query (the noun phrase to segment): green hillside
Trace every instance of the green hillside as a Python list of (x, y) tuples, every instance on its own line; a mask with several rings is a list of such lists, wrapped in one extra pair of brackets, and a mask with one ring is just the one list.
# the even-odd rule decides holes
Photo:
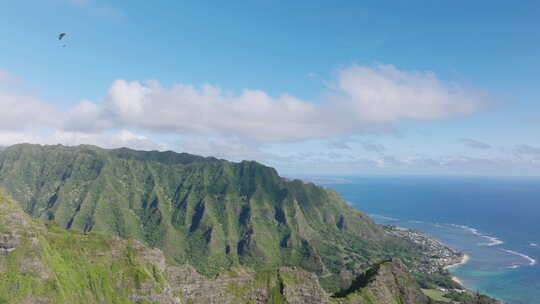
[[(17, 205), (0, 191), (0, 303), (131, 303), (129, 296), (135, 294), (135, 290), (141, 289), (147, 280), (159, 281), (159, 271), (156, 266), (145, 262), (141, 257), (141, 245), (133, 241), (127, 241), (97, 233), (86, 234), (66, 230), (51, 224), (46, 225), (28, 218)], [(156, 288), (164, 287), (155, 283)]]
[(0, 303), (67, 303), (72, 304), (81, 303), (194, 304), (218, 303), (223, 304), (329, 304), (333, 302), (351, 304), (358, 303), (417, 304), (430, 302), (397, 260), (387, 261), (372, 268), (365, 277), (369, 276), (364, 285), (357, 287), (346, 295), (332, 298), (320, 287), (317, 277), (305, 271), (283, 268), (255, 272), (247, 268), (234, 268), (221, 274), (215, 279), (209, 279), (199, 274), (190, 266), (180, 266), (168, 265), (162, 252), (158, 249), (150, 249), (135, 241), (93, 232), (87, 233), (64, 229), (49, 222), (32, 219), (21, 210), (20, 206), (0, 191)]
[(171, 152), (144, 152), (125, 149), (107, 150), (92, 146), (65, 147), (22, 144), (10, 147), (0, 152), (0, 185), (21, 204), (25, 212), (37, 218), (53, 220), (62, 227), (83, 231), (94, 231), (116, 235), (128, 239), (138, 239), (148, 246), (161, 248), (170, 262), (176, 264), (190, 264), (203, 274), (212, 276), (226, 269), (240, 265), (249, 266), (259, 270), (288, 266), (295, 266), (317, 274), (328, 290), (336, 290), (372, 263), (389, 258), (400, 258), (412, 268), (423, 256), (422, 249), (416, 245), (386, 233), (365, 214), (352, 208), (332, 190), (295, 180), (291, 181), (280, 177), (275, 170), (255, 162), (245, 161), (240, 163)]

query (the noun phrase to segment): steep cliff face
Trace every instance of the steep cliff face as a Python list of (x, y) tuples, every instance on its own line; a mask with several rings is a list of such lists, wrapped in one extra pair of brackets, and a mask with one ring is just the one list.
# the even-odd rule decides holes
[(0, 152), (0, 184), (20, 203), (26, 213), (38, 218), (53, 220), (68, 229), (103, 232), (138, 240), (149, 246), (162, 249), (169, 262), (193, 265), (199, 272), (211, 276), (236, 266), (248, 266), (258, 270), (278, 268), (284, 266), (297, 267), (319, 275), (328, 288), (337, 290), (374, 260), (399, 257), (409, 265), (425, 257), (420, 246), (387, 233), (363, 213), (352, 208), (333, 191), (310, 184), (280, 178), (275, 170), (254, 162), (233, 163), (221, 160), (171, 152), (143, 152), (126, 149), (108, 150), (90, 146), (68, 147), (58, 146), (17, 145)]
[(123, 240), (119, 238), (94, 233), (90, 234), (68, 231), (60, 227), (47, 225), (30, 218), (10, 199), (0, 192), (0, 248), (4, 249), (0, 257), (0, 303), (136, 303), (130, 299), (135, 299), (139, 296), (149, 296), (161, 299), (158, 303), (178, 303), (170, 293), (170, 287), (167, 282), (161, 279), (164, 268), (163, 257), (160, 251), (144, 248), (139, 242)]
[(19, 205), (0, 192), (0, 303), (116, 303), (211, 304), (266, 303), (281, 304), (384, 303), (417, 304), (427, 302), (398, 259), (381, 263), (361, 277), (362, 284), (357, 286), (346, 297), (332, 298), (320, 287), (317, 275), (302, 270), (283, 267), (273, 270), (257, 271), (242, 267), (228, 270), (211, 279), (201, 275), (191, 266), (169, 265), (160, 249), (149, 249), (139, 242), (92, 232), (88, 233), (66, 230), (50, 223), (32, 219), (21, 210)]
[(375, 265), (356, 279), (349, 289), (337, 294), (334, 298), (336, 302), (346, 304), (382, 303), (393, 304), (409, 303), (426, 304), (432, 303), (430, 299), (424, 295), (415, 281), (409, 274), (400, 260), (394, 259), (392, 260), (383, 262)]

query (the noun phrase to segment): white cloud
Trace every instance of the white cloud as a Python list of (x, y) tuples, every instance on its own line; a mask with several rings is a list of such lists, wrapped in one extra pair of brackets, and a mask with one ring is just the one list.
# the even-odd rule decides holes
[(58, 142), (67, 145), (71, 145), (90, 144), (100, 146), (106, 148), (112, 148), (129, 147), (142, 150), (165, 150), (169, 148), (166, 144), (157, 142), (145, 136), (126, 130), (120, 130), (118, 131), (100, 134), (93, 134), (74, 132), (56, 131), (51, 136), (46, 138), (47, 141), (54, 142)]
[(363, 144), (362, 142), (362, 146), (366, 151), (375, 152), (381, 154), (385, 152), (386, 151), (386, 147), (384, 145), (375, 143), (368, 142), (364, 142)]
[(20, 87), (19, 81), (8, 74), (0, 71), (0, 130), (21, 130), (33, 126), (48, 126), (55, 125), (60, 113), (47, 104), (30, 96), (25, 95)]
[(348, 143), (352, 140), (348, 138), (332, 138), (327, 142), (327, 146), (334, 149), (346, 150), (350, 150), (351, 148), (350, 144)]
[[(159, 150), (172, 149), (235, 160), (254, 159), (274, 166), (316, 168), (327, 165), (348, 170), (367, 168), (411, 168), (443, 166), (447, 163), (458, 164), (460, 160), (444, 160), (431, 158), (397, 157), (383, 154), (385, 146), (361, 141), (362, 148), (379, 153), (373, 158), (356, 157), (348, 143), (352, 135), (362, 132), (379, 132), (407, 120), (429, 121), (471, 114), (481, 109), (485, 99), (481, 94), (455, 85), (442, 83), (432, 73), (401, 71), (392, 66), (364, 67), (356, 65), (340, 70), (331, 92), (315, 102), (303, 100), (290, 95), (272, 96), (262, 91), (246, 89), (236, 94), (211, 85), (197, 86), (178, 84), (166, 89), (156, 81), (135, 81), (115, 80), (101, 102), (84, 100), (69, 110), (59, 110), (42, 101), (14, 91), (6, 74), (0, 74), (0, 118), (0, 146), (24, 142), (47, 144), (61, 143), (66, 145), (93, 144), (109, 148), (126, 147), (147, 150)], [(276, 155), (265, 151), (265, 144), (299, 142), (319, 138), (348, 153), (334, 153)], [(150, 139), (168, 136), (182, 143), (173, 146)]]
[(444, 84), (430, 72), (411, 72), (401, 71), (392, 66), (382, 65), (367, 67), (355, 65), (339, 71), (339, 76), (331, 95), (318, 102), (306, 101), (286, 94), (274, 97), (262, 91), (247, 89), (238, 94), (231, 93), (211, 85), (197, 86), (178, 84), (166, 89), (156, 81), (147, 82), (116, 80), (110, 88), (105, 102), (100, 106), (88, 102), (72, 112), (86, 114), (88, 119), (81, 117), (66, 124), (66, 128), (85, 129), (90, 132), (115, 125), (140, 128), (145, 130), (195, 135), (217, 135), (240, 138), (262, 142), (284, 142), (333, 137), (377, 130), (404, 120), (429, 120), (444, 119), (471, 114), (481, 109), (484, 102), (484, 96), (473, 90), (466, 89), (454, 84)]
[(338, 101), (343, 109), (348, 111), (352, 110), (356, 115), (355, 120), (360, 123), (391, 123), (402, 120), (428, 120), (443, 119), (471, 114), (479, 110), (485, 102), (485, 96), (477, 91), (465, 88), (456, 84), (449, 84), (441, 82), (432, 72), (410, 71), (401, 71), (391, 65), (379, 65), (372, 67), (354, 65), (340, 71), (337, 84), (336, 90), (343, 95)]
[(40, 102), (30, 97), (21, 96), (17, 96), (0, 92), (0, 108), (2, 109), (0, 112), (0, 129), (14, 130), (18, 130), (26, 128), (30, 126), (47, 125), (53, 125), (57, 122), (54, 119), (58, 117), (56, 111), (46, 104)]
[(4, 131), (0, 131), (0, 146), (8, 146), (19, 143), (42, 143), (41, 140), (40, 136), (36, 136), (26, 132), (14, 131), (2, 130)]
[(260, 151), (259, 145), (252, 143), (235, 139), (215, 138), (211, 139), (198, 137), (200, 138), (193, 138), (182, 141), (181, 145), (182, 151), (189, 153), (206, 156), (213, 156), (219, 158), (224, 158), (237, 161), (242, 160), (259, 160), (271, 158), (271, 155)]
[(513, 148), (513, 152), (518, 158), (529, 157), (540, 160), (540, 147), (530, 146), (532, 145), (520, 144), (522, 145), (517, 145)]
[(459, 141), (466, 146), (471, 148), (478, 149), (486, 150), (491, 148), (491, 145), (488, 144), (480, 141), (468, 138), (463, 138), (459, 139)]
[(109, 132), (100, 134), (92, 134), (86, 133), (61, 131), (57, 130), (46, 134), (25, 130), (27, 131), (0, 131), (0, 146), (8, 146), (19, 143), (46, 144), (61, 144), (71, 146), (86, 144), (95, 145), (106, 148), (112, 148), (129, 147), (134, 149), (147, 150), (165, 150), (170, 149), (168, 145), (154, 141), (145, 136), (139, 135), (127, 130), (121, 130), (113, 132)]
[(68, 111), (62, 124), (63, 129), (71, 131), (74, 131), (90, 133), (95, 133), (115, 128), (117, 123), (99, 106), (91, 101), (83, 100), (74, 108)]
[(296, 173), (300, 172), (318, 174), (324, 173), (363, 174), (373, 173), (404, 174), (435, 174), (478, 175), (515, 175), (519, 176), (528, 175), (538, 175), (540, 168), (540, 161), (530, 160), (491, 158), (477, 158), (457, 155), (425, 156), (402, 156), (380, 155), (371, 158), (367, 157), (352, 157), (343, 156), (338, 158), (330, 156), (324, 153), (303, 153), (295, 156), (291, 156), (292, 162), (276, 162), (274, 165), (290, 173)]

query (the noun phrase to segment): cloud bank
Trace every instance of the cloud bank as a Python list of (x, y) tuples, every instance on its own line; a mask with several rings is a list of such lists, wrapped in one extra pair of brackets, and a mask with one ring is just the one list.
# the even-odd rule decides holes
[[(330, 84), (326, 93), (317, 100), (306, 100), (287, 94), (273, 96), (261, 90), (245, 89), (238, 92), (228, 91), (213, 85), (176, 84), (166, 88), (157, 81), (130, 81), (119, 79), (113, 82), (101, 101), (83, 100), (68, 109), (57, 108), (48, 103), (24, 94), (24, 90), (17, 90), (8, 74), (0, 73), (0, 122), (0, 147), (22, 142), (48, 144), (62, 143), (67, 145), (92, 144), (111, 148), (124, 146), (147, 150), (160, 150), (171, 149), (237, 160), (253, 159), (284, 168), (324, 168), (340, 170), (383, 170), (392, 168), (400, 170), (420, 170), (438, 168), (474, 168), (503, 167), (509, 165), (509, 161), (496, 159), (487, 160), (458, 156), (394, 156), (384, 145), (358, 139), (358, 135), (394, 131), (401, 123), (411, 121), (424, 122), (448, 119), (470, 115), (482, 110), (487, 102), (486, 94), (457, 84), (443, 82), (430, 72), (400, 70), (390, 65), (361, 66), (353, 65), (337, 71), (336, 79)], [(265, 152), (265, 145), (295, 144), (318, 139), (330, 146), (330, 151), (276, 154)], [(511, 153), (524, 157), (537, 156), (536, 147), (516, 146)], [(460, 142), (472, 148), (488, 149), (490, 145), (463, 137)], [(519, 164), (530, 164), (530, 159), (518, 160)], [(173, 141), (162, 141), (164, 135)], [(355, 151), (354, 146), (365, 152)]]
[(461, 138), (459, 141), (464, 145), (470, 148), (477, 149), (485, 150), (491, 148), (491, 145), (488, 144), (480, 141), (468, 138)]
[(112, 84), (104, 101), (100, 103), (85, 101), (68, 113), (63, 129), (92, 133), (112, 128), (137, 128), (149, 131), (196, 135), (215, 135), (239, 138), (261, 142), (289, 142), (365, 133), (384, 128), (405, 121), (425, 121), (445, 119), (473, 114), (484, 106), (486, 97), (477, 91), (442, 82), (431, 72), (401, 71), (390, 65), (378, 65), (371, 67), (354, 65), (338, 71), (338, 76), (328, 95), (315, 102), (303, 100), (290, 95), (272, 96), (263, 91), (247, 89), (235, 94), (212, 85), (195, 86), (184, 84), (177, 84), (165, 89), (158, 81), (135, 81), (117, 80)]
[(25, 95), (19, 80), (11, 76), (7, 73), (0, 71), (0, 130), (6, 130), (10, 131), (21, 130), (31, 126), (51, 126), (55, 124), (55, 116), (57, 113), (51, 106), (33, 97)]

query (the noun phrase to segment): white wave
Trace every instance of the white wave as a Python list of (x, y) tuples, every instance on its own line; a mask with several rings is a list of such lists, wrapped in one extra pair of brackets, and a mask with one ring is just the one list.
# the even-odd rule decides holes
[(379, 219), (387, 221), (399, 221), (399, 219), (385, 216), (377, 214), (370, 214), (368, 215), (372, 217), (372, 218)]
[(483, 238), (487, 240), (487, 242), (482, 242), (477, 245), (484, 246), (496, 246), (504, 243), (505, 242), (495, 237), (484, 234), (480, 232), (476, 229), (465, 225), (449, 224), (451, 226), (463, 229), (470, 232), (471, 233), (476, 236)]
[(511, 250), (500, 248), (501, 251), (511, 254), (519, 256), (527, 260), (530, 266), (532, 266), (536, 264), (537, 262), (535, 259), (522, 253)]
[(506, 267), (509, 269), (515, 269), (521, 267), (519, 265), (513, 264), (513, 265)]
[(529, 243), (530, 246), (535, 247), (540, 247), (537, 243)]
[(493, 246), (499, 245), (504, 243), (503, 241), (495, 237), (487, 236), (488, 235), (483, 235), (481, 236), (485, 238), (489, 241), (486, 243), (481, 243), (478, 245)]

